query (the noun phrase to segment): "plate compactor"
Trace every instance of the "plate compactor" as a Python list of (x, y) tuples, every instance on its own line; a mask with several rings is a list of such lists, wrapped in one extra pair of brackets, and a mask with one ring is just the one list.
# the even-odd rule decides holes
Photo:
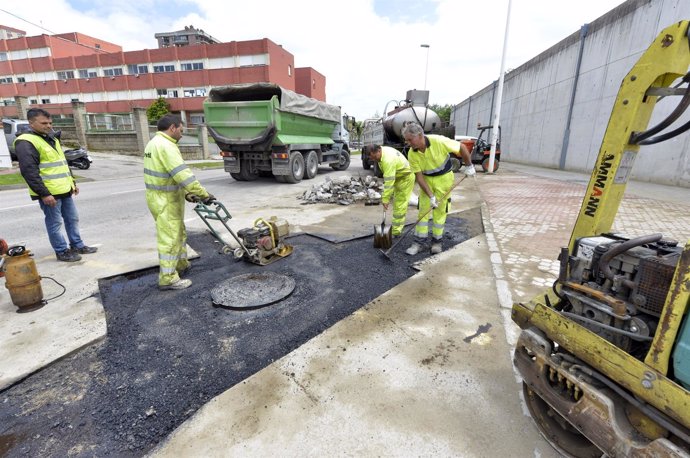
[[(263, 266), (290, 255), (293, 251), (293, 247), (283, 242), (289, 234), (289, 225), (286, 220), (273, 216), (266, 220), (262, 218), (255, 220), (253, 227), (241, 229), (236, 233), (230, 228), (227, 222), (232, 218), (224, 205), (216, 199), (201, 200), (198, 196), (188, 195), (186, 200), (196, 203), (194, 210), (205, 223), (214, 237), (223, 244), (222, 252), (226, 254), (232, 254), (237, 260), (242, 259)], [(219, 233), (215, 230), (210, 221), (220, 221), (238, 244), (238, 248), (233, 248), (225, 242)]]

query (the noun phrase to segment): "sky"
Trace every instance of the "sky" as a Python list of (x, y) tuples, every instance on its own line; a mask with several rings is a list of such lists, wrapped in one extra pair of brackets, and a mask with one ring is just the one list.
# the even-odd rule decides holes
[[(127, 51), (158, 47), (153, 33), (179, 30), (191, 24), (223, 42), (268, 38), (294, 55), (295, 67), (312, 67), (325, 76), (327, 102), (342, 107), (342, 111), (361, 120), (381, 115), (389, 101), (403, 100), (410, 89), (427, 89), (430, 93), (429, 103), (442, 105), (459, 103), (499, 78), (509, 0), (352, 0), (337, 2), (325, 0), (154, 0), (121, 1), (103, 0), (48, 0), (41, 3), (14, 1), (10, 10), (4, 1), (0, 6), (0, 24), (24, 30), (30, 35), (72, 32), (76, 31), (120, 45)], [(505, 70), (516, 68), (620, 4), (624, 0), (512, 0)]]

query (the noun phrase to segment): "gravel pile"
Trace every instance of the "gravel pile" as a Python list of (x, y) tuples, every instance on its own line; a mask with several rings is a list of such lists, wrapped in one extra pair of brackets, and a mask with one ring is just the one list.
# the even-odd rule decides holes
[(326, 177), (326, 181), (318, 185), (314, 185), (299, 198), (303, 200), (308, 204), (315, 203), (333, 203), (343, 205), (349, 205), (360, 201), (364, 201), (368, 203), (375, 203), (380, 202), (383, 186), (383, 182), (372, 176), (356, 177), (341, 176), (336, 178)]

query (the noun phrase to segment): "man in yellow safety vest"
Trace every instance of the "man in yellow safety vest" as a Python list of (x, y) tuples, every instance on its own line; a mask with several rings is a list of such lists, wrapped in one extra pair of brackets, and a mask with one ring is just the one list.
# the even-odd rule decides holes
[[(20, 168), (20, 172), (27, 183), (32, 200), (37, 200), (45, 216), (45, 224), (51, 245), (59, 261), (72, 262), (81, 260), (80, 254), (96, 253), (97, 248), (85, 245), (81, 238), (78, 224), (79, 218), (72, 196), (78, 195), (79, 190), (69, 168), (58, 138), (52, 128), (51, 114), (42, 109), (32, 108), (27, 111), (27, 117), (31, 131), (23, 133), (15, 139), (14, 146)], [(63, 221), (69, 245), (61, 233)]]
[(191, 266), (187, 258), (186, 241), (186, 231), (184, 223), (184, 215), (185, 195), (189, 193), (197, 196), (207, 203), (211, 203), (214, 199), (199, 182), (183, 160), (177, 143), (182, 136), (183, 124), (179, 115), (168, 113), (157, 122), (158, 133), (148, 142), (144, 152), (144, 177), (147, 205), (156, 223), (159, 266), (158, 286), (162, 290), (177, 290), (189, 287), (193, 283), (188, 279), (181, 279), (180, 274), (186, 272)]
[(415, 183), (415, 177), (410, 168), (408, 161), (401, 152), (391, 147), (378, 145), (372, 145), (370, 151), (370, 158), (378, 163), (383, 174), (384, 186), (381, 201), (385, 210), (387, 211), (392, 197), (394, 199), (394, 203), (391, 228), (391, 232), (394, 237), (400, 235), (405, 223), (409, 200)]
[[(466, 167), (465, 174), (471, 176), (476, 174), (469, 152), (466, 147), (459, 142), (440, 135), (425, 135), (421, 126), (415, 123), (411, 123), (402, 128), (402, 133), (406, 143), (410, 146), (408, 157), (411, 169), (415, 176), (420, 188), (419, 201), (419, 213), (423, 214), (432, 208), (432, 239), (431, 252), (435, 254), (442, 252), (442, 241), (445, 224), (450, 205), (449, 192), (455, 181), (449, 154), (461, 156)], [(416, 223), (413, 244), (405, 251), (409, 255), (417, 254), (428, 237), (429, 229), (429, 217)]]

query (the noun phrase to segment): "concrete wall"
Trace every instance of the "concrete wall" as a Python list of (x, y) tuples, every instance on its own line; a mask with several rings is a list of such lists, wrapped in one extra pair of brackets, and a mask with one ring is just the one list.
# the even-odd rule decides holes
[(99, 151), (116, 152), (127, 155), (134, 155), (141, 156), (144, 150), (139, 149), (139, 144), (137, 134), (133, 132), (113, 132), (103, 133), (86, 133), (87, 143), (88, 150)]
[[(622, 80), (661, 31), (679, 20), (690, 19), (690, 3), (686, 0), (629, 0), (586, 26), (586, 35), (581, 29), (505, 76), (500, 121), (502, 129), (501, 158), (514, 162), (557, 168), (563, 163), (563, 169), (588, 172), (592, 170)], [(686, 133), (660, 144), (641, 147), (633, 169), (633, 179), (690, 187), (690, 134)], [(477, 123), (490, 125), (496, 82), (492, 83), (455, 107), (451, 116), (458, 135), (477, 135)], [(677, 106), (681, 97), (668, 97), (657, 104), (650, 126), (656, 124)], [(583, 50), (579, 73), (577, 67), (581, 39)], [(578, 79), (571, 113), (571, 98), (577, 73)], [(568, 118), (570, 122), (569, 136), (566, 129)]]

